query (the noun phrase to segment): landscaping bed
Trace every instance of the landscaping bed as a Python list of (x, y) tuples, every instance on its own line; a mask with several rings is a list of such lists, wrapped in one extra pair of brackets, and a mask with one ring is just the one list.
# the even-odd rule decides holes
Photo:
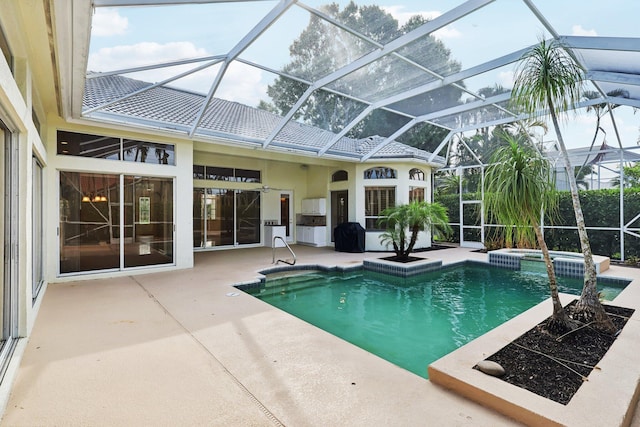
[[(593, 370), (615, 341), (617, 336), (600, 332), (588, 325), (558, 338), (547, 333), (544, 328), (545, 320), (516, 339), (486, 359), (500, 364), (507, 371), (500, 379), (562, 404), (566, 405), (571, 399)], [(605, 309), (618, 330), (622, 330), (634, 310), (626, 308), (604, 305)], [(565, 307), (570, 315), (575, 301)]]

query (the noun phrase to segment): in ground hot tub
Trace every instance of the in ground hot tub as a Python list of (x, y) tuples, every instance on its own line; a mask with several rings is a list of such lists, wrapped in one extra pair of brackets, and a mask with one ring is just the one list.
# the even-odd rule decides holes
[[(505, 248), (489, 252), (489, 263), (498, 267), (521, 270), (521, 260), (532, 260), (543, 261), (541, 250), (528, 249)], [(549, 251), (553, 262), (555, 271), (557, 275), (567, 277), (584, 277), (584, 256), (580, 253), (558, 251)], [(609, 269), (610, 263), (609, 257), (593, 255), (593, 258), (596, 268), (597, 275)]]

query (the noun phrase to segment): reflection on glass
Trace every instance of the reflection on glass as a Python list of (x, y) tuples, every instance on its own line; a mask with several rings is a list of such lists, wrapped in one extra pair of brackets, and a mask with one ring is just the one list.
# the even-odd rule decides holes
[(195, 248), (204, 248), (222, 246), (227, 246), (260, 243), (260, 191), (244, 191), (228, 189), (211, 189), (195, 188), (194, 193), (193, 223), (194, 227), (193, 244)]
[(239, 190), (237, 194), (236, 229), (236, 239), (238, 244), (260, 243), (260, 191), (247, 191)]
[(425, 201), (425, 189), (421, 187), (410, 187), (409, 190), (409, 202), (418, 201), (423, 202), (421, 201)]
[(204, 247), (203, 230), (204, 232), (204, 219), (205, 189), (199, 188), (194, 188), (193, 193), (193, 248)]
[(118, 199), (119, 176), (115, 175), (68, 172), (60, 172), (60, 198), (59, 202), (60, 216), (60, 273), (66, 273), (119, 268), (119, 259), (120, 253), (118, 235), (113, 232), (118, 230), (110, 211), (111, 200)]
[(234, 191), (229, 189), (207, 189), (207, 196), (205, 206), (206, 227), (205, 234), (206, 236), (205, 247), (225, 245), (234, 245), (234, 218), (233, 214), (234, 210)]
[(175, 165), (175, 154), (173, 145), (140, 141), (124, 139), (123, 142), (123, 160), (128, 161), (142, 163), (146, 163), (170, 165)]
[(32, 229), (33, 233), (32, 240), (32, 252), (33, 256), (32, 265), (32, 300), (37, 297), (44, 279), (43, 260), (44, 256), (43, 225), (43, 171), (42, 166), (35, 156), (32, 160), (32, 172), (33, 192), (32, 196), (33, 204), (32, 213), (33, 211)]
[[(125, 176), (124, 205), (120, 196), (120, 175), (60, 172), (60, 199), (59, 203), (60, 229), (60, 273), (68, 273), (173, 263), (173, 179)], [(121, 241), (124, 245), (124, 266), (120, 265)], [(121, 207), (124, 212), (124, 225), (120, 213)]]
[(120, 160), (120, 139), (116, 138), (94, 135), (69, 132), (61, 131), (57, 131), (57, 154), (105, 159), (116, 160)]
[(205, 166), (201, 165), (193, 165), (193, 179), (205, 179)]
[(125, 206), (125, 246), (124, 261), (125, 267), (132, 267), (173, 263), (173, 178), (158, 178), (134, 176), (125, 176), (124, 182)]

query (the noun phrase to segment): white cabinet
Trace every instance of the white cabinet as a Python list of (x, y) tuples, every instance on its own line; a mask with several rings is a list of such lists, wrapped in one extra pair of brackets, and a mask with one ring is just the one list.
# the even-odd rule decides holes
[(296, 226), (297, 238), (297, 243), (310, 245), (317, 246), (326, 246), (326, 226)]
[(285, 247), (283, 240), (278, 239), (274, 242), (273, 238), (277, 236), (283, 238), (281, 239), (286, 239), (286, 226), (272, 226), (268, 225), (264, 227), (264, 232), (265, 246), (270, 247)]
[(326, 215), (326, 198), (314, 198), (310, 199), (302, 199), (302, 214), (305, 215), (322, 215), (320, 216)]

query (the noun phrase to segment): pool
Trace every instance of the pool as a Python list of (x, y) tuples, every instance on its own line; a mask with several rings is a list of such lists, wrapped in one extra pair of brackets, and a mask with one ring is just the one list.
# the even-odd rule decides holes
[[(364, 270), (345, 272), (315, 272), (265, 281), (258, 286), (238, 286), (244, 291), (266, 302), (418, 375), (427, 378), (427, 367), (430, 363), (519, 314), (549, 297), (547, 277), (544, 271), (515, 271), (494, 267), (483, 263), (467, 262), (409, 278), (402, 278)], [(610, 300), (619, 294), (627, 284), (623, 281), (599, 279), (598, 286), (604, 298)], [(559, 278), (559, 291), (579, 295), (583, 284), (581, 279)]]

